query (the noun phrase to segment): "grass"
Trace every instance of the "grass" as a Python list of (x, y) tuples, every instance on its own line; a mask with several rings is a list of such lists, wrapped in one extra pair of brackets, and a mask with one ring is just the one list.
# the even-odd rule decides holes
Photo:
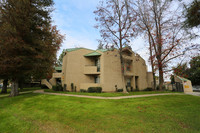
[(46, 133), (52, 133), (56, 132), (61, 133), (70, 132), (74, 133), (75, 132), (120, 133), (152, 133), (150, 132), (158, 133), (176, 133), (180, 132), (187, 133), (199, 133), (200, 129), (200, 97), (191, 96), (189, 95), (176, 95), (160, 96), (140, 98), (115, 100), (103, 100), (82, 98), (61, 96), (37, 94), (30, 93), (11, 98), (7, 97), (0, 98), (0, 132), (5, 133), (27, 133), (25, 132), (33, 133), (37, 132)]
[(79, 92), (67, 92), (59, 91), (55, 91), (48, 89), (43, 90), (46, 92), (57, 93), (71, 94), (80, 95), (95, 96), (109, 97), (124, 96), (139, 95), (149, 94), (153, 94), (168, 93), (176, 93), (178, 92), (166, 91), (140, 91), (125, 93), (120, 92), (112, 93), (95, 93)]

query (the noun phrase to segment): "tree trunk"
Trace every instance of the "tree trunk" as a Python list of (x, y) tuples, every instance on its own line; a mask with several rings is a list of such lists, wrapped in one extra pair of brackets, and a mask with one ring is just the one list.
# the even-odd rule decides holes
[(155, 72), (153, 72), (153, 90), (156, 90), (156, 81)]
[(4, 79), (3, 83), (3, 87), (1, 93), (7, 93), (7, 91), (8, 79)]
[(150, 51), (150, 58), (152, 70), (153, 82), (153, 90), (156, 90), (156, 82), (155, 73), (154, 64), (153, 57), (152, 44), (151, 39), (149, 33), (148, 35), (149, 39)]
[(17, 80), (13, 80), (12, 82), (11, 89), (10, 97), (13, 97), (18, 95), (19, 94), (18, 89), (18, 81)]
[(159, 90), (162, 90), (163, 89), (163, 85), (164, 81), (163, 78), (163, 74), (162, 67), (159, 67)]

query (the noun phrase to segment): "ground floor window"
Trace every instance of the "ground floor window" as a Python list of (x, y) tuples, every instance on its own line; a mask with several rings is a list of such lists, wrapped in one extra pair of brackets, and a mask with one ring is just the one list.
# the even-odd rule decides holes
[(100, 76), (95, 76), (94, 81), (95, 79), (95, 83), (100, 83)]

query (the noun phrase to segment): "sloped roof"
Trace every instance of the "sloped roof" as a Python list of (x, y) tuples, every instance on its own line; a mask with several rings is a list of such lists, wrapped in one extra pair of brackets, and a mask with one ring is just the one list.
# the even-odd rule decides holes
[(188, 81), (188, 79), (181, 77), (180, 77), (176, 75), (175, 74), (176, 77), (183, 81)]
[(109, 50), (106, 49), (97, 49), (98, 51), (105, 52)]
[(62, 67), (55, 67), (55, 70), (60, 71), (58, 70), (62, 71)]
[(65, 50), (68, 52), (70, 52), (75, 51), (83, 48), (70, 48)]
[(94, 52), (90, 53), (83, 56), (89, 57), (87, 56), (100, 56), (101, 54), (97, 52)]

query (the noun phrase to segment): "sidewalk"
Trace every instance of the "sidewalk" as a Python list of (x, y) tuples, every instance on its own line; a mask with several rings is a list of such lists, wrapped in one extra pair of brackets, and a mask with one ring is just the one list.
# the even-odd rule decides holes
[(186, 94), (196, 96), (200, 96), (200, 92), (187, 92), (189, 93), (184, 93)]
[(43, 94), (56, 95), (65, 96), (78, 97), (85, 98), (100, 99), (124, 99), (131, 98), (146, 97), (156, 96), (167, 95), (183, 95), (185, 94), (177, 93), (171, 93), (155, 94), (151, 94), (139, 95), (125, 96), (111, 97), (107, 97), (93, 96), (79, 95), (69, 94), (57, 93), (53, 93), (45, 92), (42, 90), (37, 90), (33, 92), (36, 93)]

